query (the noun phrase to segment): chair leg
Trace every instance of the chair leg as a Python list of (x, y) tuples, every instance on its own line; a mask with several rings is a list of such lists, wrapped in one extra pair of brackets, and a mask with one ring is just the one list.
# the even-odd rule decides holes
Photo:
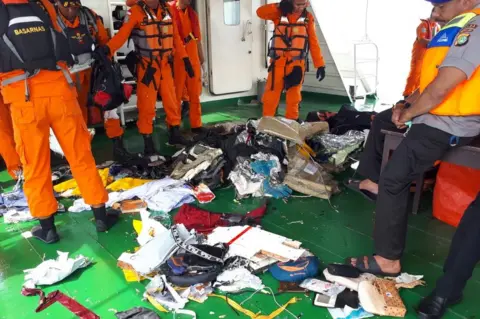
[(412, 213), (417, 216), (419, 208), (420, 204), (421, 196), (423, 192), (424, 182), (425, 174), (420, 174), (416, 181), (416, 184), (414, 196), (412, 208)]

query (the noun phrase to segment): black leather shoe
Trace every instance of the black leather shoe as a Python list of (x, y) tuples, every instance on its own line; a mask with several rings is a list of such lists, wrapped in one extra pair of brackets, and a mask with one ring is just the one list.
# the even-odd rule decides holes
[(457, 298), (450, 299), (437, 296), (434, 291), (432, 294), (422, 300), (417, 309), (418, 318), (425, 319), (440, 319), (445, 313), (448, 307), (460, 302), (462, 298), (461, 296)]

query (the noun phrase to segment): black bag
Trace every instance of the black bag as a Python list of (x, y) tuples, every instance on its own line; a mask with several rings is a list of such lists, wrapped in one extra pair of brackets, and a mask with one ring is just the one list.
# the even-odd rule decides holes
[[(101, 50), (97, 50), (94, 55), (95, 61), (92, 67), (92, 76), (90, 97), (91, 101), (90, 105), (94, 105), (101, 108), (103, 111), (107, 111), (115, 109), (125, 103), (128, 103), (130, 96), (127, 96), (127, 85), (122, 83), (123, 77), (119, 63), (114, 62)], [(131, 85), (129, 87), (130, 92), (131, 94)]]

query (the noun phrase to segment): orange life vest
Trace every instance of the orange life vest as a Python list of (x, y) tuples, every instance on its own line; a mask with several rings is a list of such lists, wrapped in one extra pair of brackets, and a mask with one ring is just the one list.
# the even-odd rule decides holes
[[(420, 82), (420, 92), (422, 93), (430, 83), (432, 83), (438, 74), (438, 68), (442, 63), (446, 57), (451, 46), (463, 44), (459, 41), (468, 41), (469, 33), (461, 32), (475, 16), (480, 15), (480, 9), (475, 9), (471, 11), (458, 16), (453, 19), (441, 29), (429, 44), (423, 60)], [(480, 68), (477, 68), (471, 77), (460, 84), (452, 91), (442, 103), (429, 112), (433, 114), (443, 116), (459, 116), (480, 115)]]
[(150, 58), (161, 57), (165, 55), (171, 55), (174, 47), (174, 40), (173, 42), (174, 31), (173, 22), (168, 10), (164, 6), (162, 12), (162, 17), (157, 17), (155, 13), (142, 1), (138, 1), (137, 4), (145, 13), (145, 17), (141, 24), (140, 28), (137, 28), (132, 31), (131, 38), (134, 41), (136, 52), (142, 56)]
[(287, 57), (293, 60), (302, 60), (306, 58), (308, 54), (308, 20), (306, 9), (299, 19), (294, 23), (290, 23), (287, 17), (282, 16), (279, 24), (275, 28), (274, 34), (270, 41), (269, 58), (276, 59), (282, 57)]

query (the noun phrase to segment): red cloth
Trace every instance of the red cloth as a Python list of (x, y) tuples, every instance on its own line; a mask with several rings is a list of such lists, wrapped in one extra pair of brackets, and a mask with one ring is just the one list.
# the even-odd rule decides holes
[[(198, 232), (203, 233), (209, 233), (217, 227), (231, 226), (228, 221), (221, 218), (226, 214), (210, 212), (191, 205), (184, 204), (174, 218), (174, 224), (182, 224), (189, 230), (194, 229)], [(265, 204), (260, 207), (249, 212), (243, 216), (243, 222), (252, 222), (258, 224), (260, 223), (262, 218), (265, 214), (268, 206)]]
[(438, 173), (434, 192), (433, 209), (433, 216), (438, 219), (452, 226), (457, 227), (466, 209), (476, 197), (480, 190), (480, 170), (473, 169), (468, 167), (460, 166), (444, 162), (442, 162)]
[(77, 316), (82, 319), (100, 319), (100, 317), (73, 299), (64, 294), (58, 290), (51, 293), (45, 297), (44, 292), (40, 289), (34, 289), (22, 288), (22, 295), (27, 296), (40, 296), (40, 300), (38, 308), (36, 310), (37, 313), (44, 310), (56, 302), (58, 302), (61, 304)]
[[(179, 15), (179, 10), (177, 6), (177, 0), (176, 0), (169, 2), (170, 10), (177, 25), (177, 28), (180, 34), (182, 40), (185, 44), (185, 40), (188, 36), (188, 34), (184, 34), (183, 31), (183, 27), (181, 19)], [(193, 34), (195, 38), (199, 38), (200, 32), (200, 26), (199, 22), (198, 17), (191, 6), (187, 6), (187, 9), (190, 20), (192, 31)]]

